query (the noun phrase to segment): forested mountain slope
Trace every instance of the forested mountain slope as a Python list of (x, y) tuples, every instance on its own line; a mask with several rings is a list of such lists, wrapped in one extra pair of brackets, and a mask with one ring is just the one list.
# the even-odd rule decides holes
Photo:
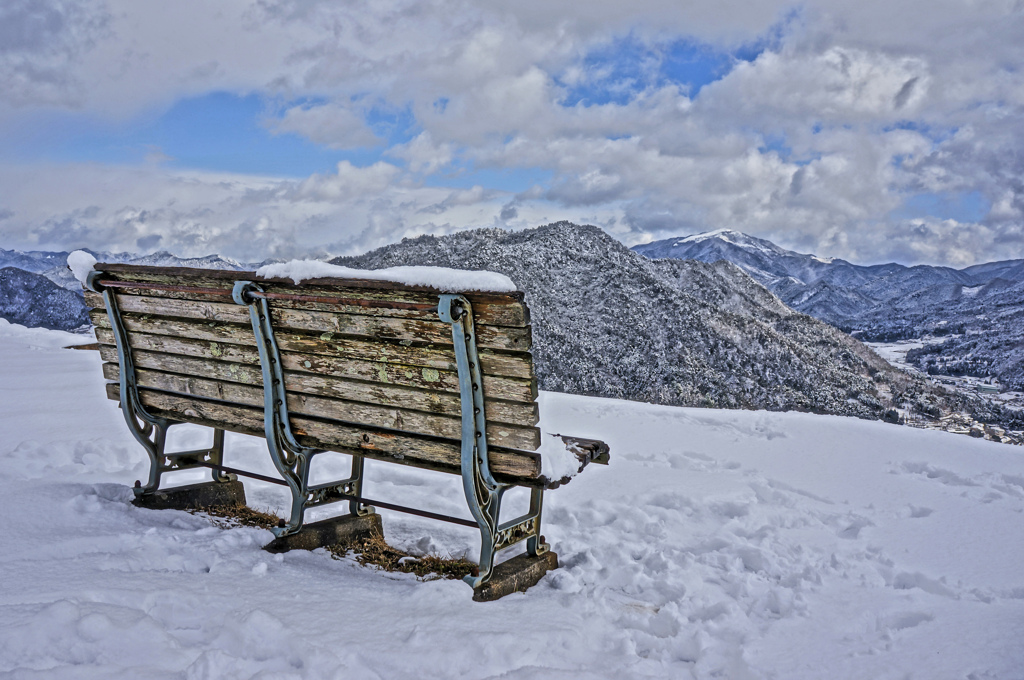
[(676, 260), (652, 260), (635, 253), (597, 228), (562, 222), (524, 231), (481, 229), (442, 237), (424, 236), (381, 248), (361, 256), (336, 258), (334, 264), (371, 269), (401, 265), (428, 265), (497, 271), (508, 275), (525, 291), (532, 313), (537, 370), (541, 389), (669, 404), (785, 410), (794, 409), (876, 418), (892, 403), (934, 412), (959, 406), (920, 381), (898, 372), (857, 341), (828, 325), (790, 308), (732, 264)]

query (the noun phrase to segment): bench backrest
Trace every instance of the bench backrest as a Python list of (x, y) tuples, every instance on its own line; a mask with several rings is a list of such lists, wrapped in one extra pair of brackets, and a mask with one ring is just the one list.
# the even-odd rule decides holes
[[(156, 416), (260, 436), (264, 430), (262, 375), (249, 309), (232, 301), (231, 290), (236, 280), (256, 281), (267, 291), (276, 338), (280, 349), (293, 431), (302, 445), (387, 460), (454, 473), (460, 473), (462, 414), (451, 326), (438, 318), (438, 291), (429, 288), (354, 279), (318, 279), (298, 285), (287, 279), (261, 279), (251, 272), (99, 264), (100, 280), (115, 292), (134, 361), (142, 404)], [(491, 471), (499, 480), (526, 485), (540, 477), (537, 386), (532, 357), (529, 313), (521, 293), (465, 293), (473, 308), (484, 393)], [(104, 376), (111, 380), (119, 379), (118, 355), (102, 295), (85, 293), (104, 363)], [(118, 399), (119, 384), (109, 383), (108, 397)]]

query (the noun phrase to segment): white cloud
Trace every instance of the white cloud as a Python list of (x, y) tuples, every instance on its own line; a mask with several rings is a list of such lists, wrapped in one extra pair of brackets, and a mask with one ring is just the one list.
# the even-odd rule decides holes
[(69, 2), (61, 0), (7, 0), (0, 7), (0, 90), (4, 93), (1, 101), (9, 107), (19, 108), (42, 105), (75, 106), (84, 96), (82, 83), (71, 74), (76, 61), (92, 50), (97, 40), (106, 37), (110, 16), (100, 2)]
[(347, 107), (336, 104), (324, 104), (322, 105), (299, 105), (287, 109), (281, 117), (271, 119), (268, 125), (273, 132), (278, 133), (292, 132), (301, 135), (318, 144), (335, 149), (344, 149), (374, 145), (382, 142), (365, 123), (363, 115)]
[(708, 109), (732, 125), (741, 120), (760, 127), (788, 130), (816, 122), (828, 125), (842, 125), (858, 123), (881, 124), (914, 117), (931, 84), (927, 64), (922, 58), (893, 56), (834, 46), (818, 54), (763, 52), (754, 62), (740, 64), (723, 80), (707, 87), (704, 98)]
[[(582, 13), (577, 2), (525, 0), (516, 3), (394, 0), (370, 3), (289, 0), (153, 3), (114, 0), (74, 3), (55, 0), (11, 0), (0, 11), (0, 121), (62, 106), (116, 121), (204, 92), (260, 93), (273, 102), (295, 102), (269, 123), (271, 131), (300, 134), (318, 144), (337, 149), (377, 146), (381, 157), (302, 180), (174, 173), (159, 165), (159, 155), (143, 168), (19, 167), (3, 169), (6, 185), (0, 232), (9, 242), (108, 246), (144, 243), (192, 251), (210, 248), (251, 258), (318, 245), (353, 250), (407, 235), (500, 223), (519, 227), (562, 218), (594, 220), (628, 242), (717, 227), (741, 229), (824, 254), (870, 261), (896, 257), (951, 262), (1024, 255), (1018, 236), (1024, 217), (1024, 69), (1024, 10), (1011, 1), (893, 3), (889, 0), (782, 2), (696, 2), (595, 0)], [(763, 38), (781, 25), (781, 34), (753, 62), (738, 61), (728, 75), (691, 97), (687, 86), (653, 79), (618, 103), (564, 107), (568, 85), (589, 85), (601, 76), (584, 59), (589, 52), (623, 37), (653, 45), (682, 36), (726, 48)], [(891, 217), (913, 193), (980, 192), (993, 208), (975, 223)], [(431, 187), (463, 167), (546, 171), (552, 180), (517, 195), (491, 187), (463, 190)], [(389, 147), (366, 123), (369, 103), (413, 115), (412, 138)]]
[(287, 194), (297, 200), (309, 200), (335, 202), (357, 198), (371, 197), (384, 191), (391, 186), (399, 171), (396, 166), (383, 162), (379, 162), (364, 168), (359, 168), (346, 161), (338, 162), (336, 174), (323, 176), (316, 174), (299, 183), (293, 192)]
[(432, 174), (449, 166), (454, 159), (455, 145), (450, 142), (440, 143), (435, 142), (431, 133), (427, 131), (419, 134), (407, 143), (392, 147), (389, 151), (389, 155), (406, 161), (411, 171), (418, 173)]

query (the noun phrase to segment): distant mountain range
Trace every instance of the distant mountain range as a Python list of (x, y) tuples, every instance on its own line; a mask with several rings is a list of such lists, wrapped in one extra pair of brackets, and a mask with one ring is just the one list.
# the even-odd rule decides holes
[[(82, 287), (67, 267), (67, 257), (70, 251), (24, 251), (0, 249), (0, 268), (13, 267), (43, 276), (61, 287), (80, 292)], [(250, 269), (259, 267), (262, 263), (241, 263), (232, 259), (216, 255), (193, 258), (182, 258), (165, 251), (161, 251), (147, 255), (140, 255), (126, 252), (114, 253), (103, 251), (96, 251), (86, 248), (84, 250), (96, 257), (98, 262), (117, 263), (129, 263), (159, 266), (174, 266), (216, 269)]]
[(538, 378), (542, 389), (676, 405), (809, 411), (877, 418), (893, 405), (935, 418), (943, 412), (968, 410), (980, 420), (1006, 422), (1006, 414), (982, 402), (941, 390), (893, 368), (859, 342), (827, 324), (792, 310), (735, 266), (718, 258), (715, 263), (676, 259), (651, 260), (633, 252), (598, 228), (562, 222), (524, 231), (481, 229), (440, 237), (424, 236), (383, 247), (361, 256), (333, 259), (334, 264), (370, 269), (410, 264), (493, 270), (508, 275), (524, 291), (534, 319), (533, 334)]
[(41, 327), (63, 330), (73, 330), (90, 322), (81, 295), (59, 286), (43, 276), (14, 267), (1, 267), (0, 272), (0, 317), (14, 323), (30, 327)]
[[(922, 297), (915, 310), (926, 324), (927, 303), (942, 306), (935, 291), (955, 291), (965, 301), (1003, 300), (994, 291), (1014, 290), (1021, 263), (997, 263), (961, 270), (893, 265), (867, 267), (790, 252), (762, 239), (721, 231), (636, 247), (635, 253), (597, 228), (563, 222), (518, 232), (482, 228), (442, 237), (424, 236), (387, 246), (358, 257), (336, 258), (333, 263), (368, 269), (407, 264), (495, 270), (510, 276), (525, 293), (533, 314), (537, 374), (542, 389), (675, 405), (810, 411), (878, 419), (896, 407), (934, 419), (946, 413), (967, 412), (978, 420), (1021, 429), (1021, 415), (968, 395), (940, 388), (895, 369), (850, 336), (813, 317), (818, 315), (864, 333), (848, 324), (877, 319)], [(65, 268), (66, 253), (0, 251), (0, 315), (16, 323), (74, 330), (86, 322), (80, 286)], [(257, 267), (214, 255), (201, 258), (179, 258), (164, 252), (148, 255), (96, 253), (98, 260), (226, 269), (253, 269)], [(886, 330), (894, 336), (918, 331), (906, 314)], [(925, 359), (944, 369), (951, 364), (942, 357)], [(931, 324), (948, 333), (954, 322)], [(965, 333), (963, 337), (977, 342), (986, 336)]]
[[(81, 284), (67, 267), (68, 251), (24, 251), (0, 249), (0, 317), (21, 325), (42, 327), (61, 330), (74, 330), (89, 323), (83, 299)], [(254, 269), (264, 263), (242, 263), (217, 255), (194, 258), (181, 258), (164, 251), (146, 255), (104, 252), (85, 249), (102, 262), (133, 263), (160, 266), (174, 266), (219, 269)]]
[(651, 258), (691, 259), (706, 262), (725, 261), (734, 263), (791, 307), (827, 322), (865, 341), (886, 341), (931, 337), (940, 339), (908, 354), (908, 359), (928, 373), (992, 376), (1009, 389), (1024, 390), (1024, 260), (1013, 260), (976, 265), (962, 269), (923, 265), (909, 267), (893, 263), (867, 266), (785, 250), (771, 242), (734, 231), (720, 230), (685, 237), (669, 239), (634, 247), (635, 251)]

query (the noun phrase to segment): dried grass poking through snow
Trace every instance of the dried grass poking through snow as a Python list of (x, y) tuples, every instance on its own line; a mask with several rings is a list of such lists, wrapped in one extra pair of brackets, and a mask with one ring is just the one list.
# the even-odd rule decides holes
[[(372, 565), (389, 572), (411, 573), (421, 580), (458, 579), (477, 570), (477, 564), (464, 558), (445, 557), (435, 554), (416, 556), (388, 545), (380, 533), (375, 533), (370, 537), (354, 543), (334, 544), (325, 547), (335, 559), (353, 558), (363, 566)], [(192, 514), (205, 516), (215, 525), (222, 528), (244, 526), (267, 529), (278, 526), (281, 518), (276, 515), (240, 504), (208, 506), (189, 510)]]
[(338, 560), (352, 555), (362, 565), (373, 565), (386, 571), (411, 573), (421, 580), (459, 579), (479, 569), (477, 564), (464, 558), (443, 557), (436, 554), (429, 554), (419, 557), (395, 548), (386, 543), (382, 535), (375, 532), (372, 536), (352, 544), (337, 544), (326, 547)]

